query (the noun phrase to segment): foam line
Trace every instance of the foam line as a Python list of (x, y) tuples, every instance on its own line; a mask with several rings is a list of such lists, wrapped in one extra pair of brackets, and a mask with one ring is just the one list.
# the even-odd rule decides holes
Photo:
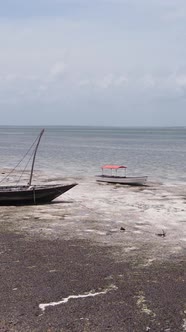
[(113, 286), (111, 287), (110, 288), (100, 292), (97, 292), (93, 293), (92, 291), (88, 293), (84, 294), (76, 295), (71, 295), (66, 298), (62, 299), (62, 300), (57, 302), (43, 303), (39, 304), (39, 308), (44, 312), (46, 308), (47, 307), (52, 306), (56, 306), (61, 304), (66, 303), (71, 299), (77, 299), (81, 298), (94, 297), (98, 295), (105, 294), (109, 291), (115, 288), (117, 288)]

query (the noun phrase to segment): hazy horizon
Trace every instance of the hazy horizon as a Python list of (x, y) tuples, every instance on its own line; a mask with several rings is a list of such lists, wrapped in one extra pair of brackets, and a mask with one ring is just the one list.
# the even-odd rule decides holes
[(70, 124), (62, 125), (52, 125), (46, 124), (48, 125), (42, 124), (38, 124), (28, 125), (30, 124), (24, 125), (23, 124), (17, 125), (12, 124), (9, 124), (5, 125), (0, 125), (0, 128), (8, 127), (9, 128), (14, 127), (19, 128), (26, 127), (30, 128), (37, 127), (46, 129), (47, 128), (60, 127), (65, 128), (65, 127), (69, 128), (70, 127), (89, 128), (103, 128), (107, 129), (111, 128), (116, 129), (156, 129), (186, 129), (186, 126), (182, 125), (174, 126), (163, 126), (159, 125), (155, 126), (151, 125), (152, 126), (146, 125), (131, 125), (125, 126), (113, 125), (74, 125)]

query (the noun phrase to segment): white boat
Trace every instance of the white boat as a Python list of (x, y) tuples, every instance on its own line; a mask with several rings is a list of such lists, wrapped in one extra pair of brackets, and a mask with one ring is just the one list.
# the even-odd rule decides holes
[[(143, 185), (146, 183), (148, 177), (146, 176), (140, 176), (136, 177), (130, 176), (126, 176), (126, 172), (127, 166), (119, 165), (105, 165), (101, 167), (102, 171), (102, 174), (96, 176), (96, 181), (101, 182), (111, 183), (116, 184), (134, 185), (138, 186)], [(118, 174), (118, 170), (121, 170), (125, 173), (121, 175)], [(108, 170), (111, 172), (108, 174), (107, 174), (103, 171), (105, 171)]]

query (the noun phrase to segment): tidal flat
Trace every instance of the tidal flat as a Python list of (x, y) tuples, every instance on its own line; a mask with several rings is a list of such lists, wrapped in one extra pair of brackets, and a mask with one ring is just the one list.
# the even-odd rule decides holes
[[(185, 258), (186, 202), (186, 184), (175, 184), (149, 183), (143, 187), (134, 187), (100, 184), (85, 178), (70, 179), (64, 181), (78, 181), (79, 185), (50, 204), (46, 205), (20, 206), (0, 206), (0, 247), (1, 275), (0, 290), (1, 294), (0, 309), (0, 331), (87, 331), (96, 332), (113, 331), (140, 332), (145, 331), (186, 332), (186, 285), (185, 280), (186, 262)], [(53, 181), (60, 181), (54, 177)]]

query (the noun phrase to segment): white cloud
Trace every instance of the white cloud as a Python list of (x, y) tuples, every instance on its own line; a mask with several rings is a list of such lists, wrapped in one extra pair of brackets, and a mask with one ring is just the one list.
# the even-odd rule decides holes
[(92, 81), (89, 79), (80, 79), (80, 81), (78, 83), (79, 86), (82, 87), (90, 87), (92, 85)]
[(112, 74), (107, 74), (109, 75), (104, 76), (102, 79), (97, 82), (97, 86), (101, 88), (106, 89), (112, 86), (113, 84), (113, 78)]
[(52, 67), (50, 72), (52, 77), (59, 77), (63, 76), (66, 71), (67, 67), (65, 63), (63, 62), (58, 62), (56, 63), (52, 66)]
[(184, 75), (181, 75), (177, 77), (176, 78), (176, 82), (179, 87), (184, 87), (185, 89), (186, 85), (186, 74), (182, 74)]
[(150, 88), (154, 88), (156, 83), (155, 80), (155, 79), (152, 75), (146, 74), (143, 78), (143, 87), (146, 89)]
[(118, 87), (127, 86), (129, 81), (129, 79), (124, 75), (122, 76), (120, 76), (116, 78), (115, 83), (116, 88), (118, 85)]

